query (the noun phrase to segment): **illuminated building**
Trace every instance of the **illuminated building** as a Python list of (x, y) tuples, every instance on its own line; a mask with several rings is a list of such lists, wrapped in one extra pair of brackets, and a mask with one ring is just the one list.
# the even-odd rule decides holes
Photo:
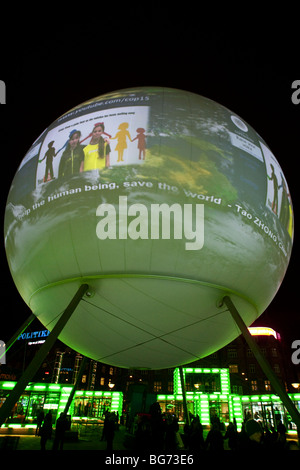
[[(214, 418), (219, 418), (224, 427), (231, 422), (236, 421), (238, 430), (240, 430), (245, 419), (252, 417), (262, 422), (263, 426), (268, 428), (275, 427), (280, 419), (285, 425), (288, 431), (296, 431), (296, 426), (291, 421), (290, 417), (277, 394), (238, 395), (231, 393), (230, 376), (228, 368), (201, 368), (185, 367), (183, 370), (186, 387), (186, 397), (188, 410), (193, 416), (198, 415), (203, 426), (210, 426)], [(174, 393), (166, 395), (160, 394), (157, 397), (163, 412), (175, 413), (183, 421), (184, 412), (183, 409), (183, 391), (178, 368), (174, 370)], [(300, 412), (300, 393), (288, 394), (298, 410)]]
[[(12, 411), (6, 422), (2, 427), (4, 430), (8, 427), (17, 429), (22, 428), (28, 429), (36, 428), (37, 418), (38, 411), (42, 409), (45, 415), (50, 410), (52, 414), (53, 424), (59, 416), (60, 413), (64, 411), (73, 387), (60, 384), (30, 383), (27, 387)], [(77, 390), (70, 406), (69, 413), (72, 417), (72, 422), (73, 426), (81, 424), (97, 424), (103, 423), (105, 411), (109, 411), (114, 412), (120, 416), (122, 414), (123, 398), (122, 392), (114, 391), (97, 391)], [(17, 382), (7, 381), (2, 381), (0, 384), (0, 403), (2, 404), (9, 393), (14, 387)]]

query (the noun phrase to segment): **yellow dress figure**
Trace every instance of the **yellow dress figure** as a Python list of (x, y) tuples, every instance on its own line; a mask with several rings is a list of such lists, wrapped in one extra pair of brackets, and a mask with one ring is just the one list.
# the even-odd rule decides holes
[(110, 146), (107, 140), (103, 139), (102, 135), (104, 131), (104, 126), (101, 122), (101, 124), (96, 124), (92, 132), (91, 139), (90, 143), (84, 148), (84, 171), (95, 170), (100, 170), (106, 167), (110, 167)]
[(117, 139), (118, 141), (115, 150), (119, 151), (118, 152), (118, 162), (123, 161), (123, 157), (124, 151), (127, 147), (127, 138), (131, 141), (130, 133), (127, 129), (129, 125), (129, 124), (125, 122), (120, 124), (118, 128), (119, 130), (114, 138), (113, 136), (112, 139)]

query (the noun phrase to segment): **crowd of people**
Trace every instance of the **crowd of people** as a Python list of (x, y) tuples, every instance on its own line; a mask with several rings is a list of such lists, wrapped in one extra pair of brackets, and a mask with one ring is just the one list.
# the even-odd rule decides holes
[(286, 428), (280, 420), (277, 424), (277, 428), (264, 428), (260, 422), (252, 418), (245, 420), (240, 431), (239, 431), (235, 422), (230, 422), (225, 430), (218, 417), (213, 418), (211, 424), (209, 431), (205, 431), (200, 421), (199, 416), (190, 416), (190, 424), (185, 424), (183, 432), (179, 432), (179, 427), (178, 418), (174, 415), (161, 413), (158, 407), (153, 407), (149, 414), (141, 415), (137, 417), (137, 422), (134, 434), (135, 438), (134, 443), (135, 448), (140, 451), (169, 452), (184, 449), (194, 453), (205, 451), (221, 451), (225, 450), (236, 451), (259, 451), (300, 450), (297, 440), (286, 440)]
[[(190, 415), (189, 423), (184, 424), (183, 432), (180, 431), (178, 417), (170, 413), (162, 413), (158, 403), (153, 403), (148, 414), (136, 414), (131, 432), (133, 440), (125, 442), (125, 446), (140, 453), (145, 452), (164, 453), (173, 453), (179, 450), (186, 450), (193, 454), (209, 451), (222, 451), (226, 450), (235, 451), (267, 451), (274, 452), (283, 450), (300, 450), (298, 442), (294, 440), (286, 440), (286, 428), (282, 422), (278, 420), (276, 428), (264, 428), (260, 422), (252, 418), (245, 419), (240, 431), (237, 427), (236, 422), (230, 422), (226, 429), (217, 416), (211, 418), (211, 425), (209, 431), (205, 430), (198, 416)], [(119, 420), (115, 413), (106, 411), (101, 440), (105, 440), (107, 450), (112, 452), (115, 433), (119, 426)], [(51, 410), (45, 416), (41, 415), (38, 420), (37, 433), (41, 438), (41, 450), (46, 450), (46, 444), (53, 436), (52, 419)], [(65, 432), (70, 428), (70, 424), (65, 413), (61, 413), (56, 422), (52, 450), (63, 450)]]
[(47, 445), (54, 435), (52, 446), (52, 450), (56, 451), (59, 450), (63, 450), (64, 439), (66, 431), (70, 429), (70, 421), (67, 416), (66, 413), (62, 412), (56, 422), (55, 426), (55, 430), (53, 432), (53, 418), (50, 409), (45, 416), (43, 410), (41, 410), (37, 418), (37, 423), (36, 434), (40, 436), (40, 440), (41, 450), (45, 451), (48, 448)]

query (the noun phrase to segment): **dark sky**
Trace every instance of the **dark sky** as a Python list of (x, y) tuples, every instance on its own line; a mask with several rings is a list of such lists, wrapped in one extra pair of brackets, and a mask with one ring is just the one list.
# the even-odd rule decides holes
[[(299, 206), (299, 141), (300, 105), (292, 104), (292, 82), (300, 77), (296, 32), (298, 28), (291, 17), (288, 27), (264, 21), (258, 14), (255, 22), (247, 26), (244, 22), (219, 25), (210, 18), (192, 19), (193, 15), (179, 15), (175, 21), (159, 10), (149, 15), (129, 9), (122, 19), (110, 18), (111, 12), (103, 11), (101, 21), (85, 10), (83, 17), (78, 11), (73, 19), (58, 21), (58, 16), (51, 20), (45, 16), (30, 22), (24, 21), (14, 32), (18, 39), (2, 38), (1, 45), (6, 44), (2, 53), (1, 79), (6, 82), (7, 104), (0, 108), (2, 175), (1, 217), (3, 221), (6, 198), (15, 172), (26, 152), (43, 130), (62, 114), (81, 102), (110, 91), (137, 86), (163, 86), (189, 90), (215, 100), (238, 114), (256, 130), (268, 144), (281, 166), (288, 182), (293, 201), (295, 220), (295, 235), (293, 252), (287, 274), (276, 297), (257, 323), (275, 328), (289, 343), (300, 338), (300, 320), (297, 291), (299, 248), (297, 229)], [(10, 276), (2, 242), (1, 257), (2, 275), (1, 279), (2, 315), (0, 338), (7, 341), (8, 337), (30, 312), (19, 295)], [(207, 22), (211, 26), (202, 29)]]

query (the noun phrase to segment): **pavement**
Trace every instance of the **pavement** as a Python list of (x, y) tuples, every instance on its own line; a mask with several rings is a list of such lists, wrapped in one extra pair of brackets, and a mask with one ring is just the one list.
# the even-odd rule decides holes
[[(77, 440), (66, 440), (63, 446), (63, 450), (82, 451), (100, 450), (105, 451), (107, 450), (107, 442), (101, 439), (102, 435), (102, 429), (95, 431), (87, 431), (80, 434)], [(4, 436), (0, 436), (0, 450), (12, 450), (16, 451), (25, 450), (30, 451), (41, 450), (40, 437), (35, 435), (18, 435)], [(124, 442), (127, 437), (127, 432), (125, 426), (119, 426), (119, 429), (115, 431), (113, 443), (113, 450), (120, 451), (129, 449), (124, 446)], [(46, 450), (52, 450), (53, 438), (47, 441), (46, 446)]]

